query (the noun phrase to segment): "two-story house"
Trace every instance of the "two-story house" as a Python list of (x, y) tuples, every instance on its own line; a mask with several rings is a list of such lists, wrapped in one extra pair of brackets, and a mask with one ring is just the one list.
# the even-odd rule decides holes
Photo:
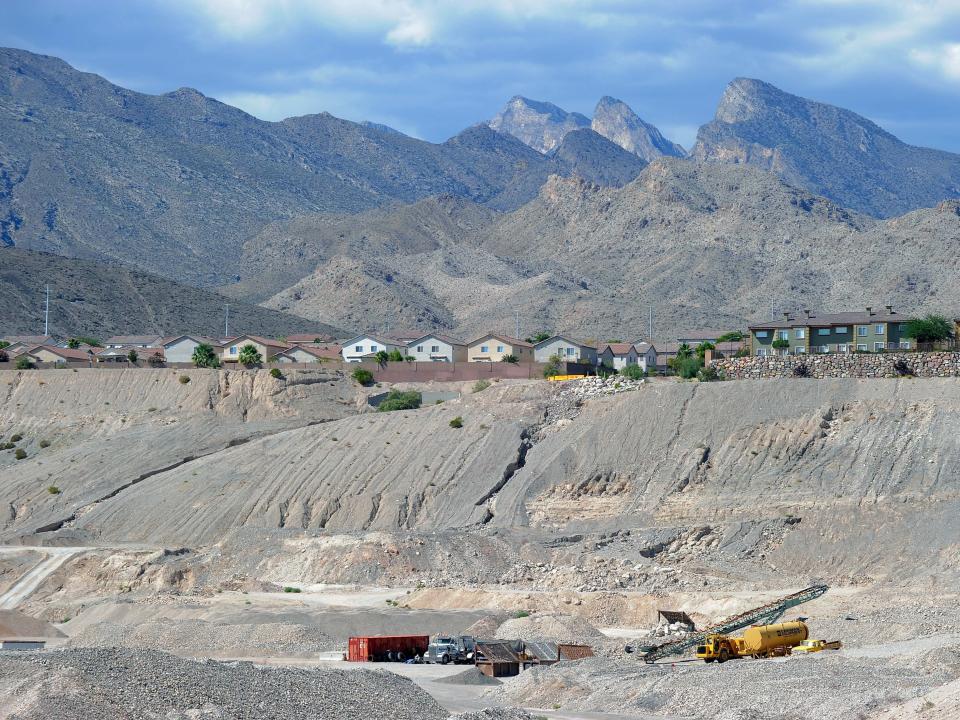
[(237, 362), (244, 346), (252, 345), (260, 355), (263, 362), (269, 362), (278, 354), (290, 348), (288, 344), (276, 340), (249, 335), (244, 335), (223, 341), (222, 350), (220, 357), (223, 362)]
[(904, 335), (910, 318), (895, 311), (889, 304), (883, 311), (876, 311), (870, 306), (862, 312), (851, 312), (823, 314), (807, 310), (797, 314), (785, 313), (782, 320), (754, 324), (749, 327), (751, 354), (760, 356), (817, 353), (875, 352), (914, 348), (914, 341)]
[(557, 335), (542, 341), (534, 345), (534, 361), (541, 363), (548, 363), (552, 357), (559, 357), (562, 361), (586, 364), (596, 366), (598, 356), (596, 347), (588, 344), (578, 342), (565, 336)]
[(391, 352), (398, 349), (403, 354), (406, 350), (406, 343), (391, 337), (367, 334), (352, 338), (343, 342), (341, 354), (345, 362), (359, 362), (364, 359), (371, 359), (380, 351)]
[(533, 362), (534, 358), (533, 345), (525, 341), (507, 336), (494, 334), (487, 334), (469, 343), (467, 347), (467, 358), (469, 362), (499, 362), (506, 356), (513, 356), (520, 362)]
[(444, 335), (433, 333), (412, 340), (406, 347), (406, 356), (411, 357), (418, 362), (466, 362), (468, 356), (467, 345), (460, 341)]

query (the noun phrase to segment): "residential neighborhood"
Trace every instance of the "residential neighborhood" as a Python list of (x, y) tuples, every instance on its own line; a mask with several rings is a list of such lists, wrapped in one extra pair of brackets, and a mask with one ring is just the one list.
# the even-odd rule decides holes
[[(203, 348), (204, 366), (280, 364), (305, 365), (328, 362), (359, 363), (455, 364), (470, 363), (548, 364), (561, 363), (579, 373), (622, 372), (633, 366), (643, 373), (672, 373), (686, 358), (698, 358), (701, 366), (719, 358), (904, 351), (920, 349), (910, 322), (917, 320), (886, 305), (882, 311), (867, 306), (864, 311), (822, 313), (809, 310), (784, 313), (782, 319), (750, 324), (746, 331), (715, 329), (684, 331), (675, 340), (655, 344), (646, 340), (590, 342), (565, 334), (538, 333), (535, 337), (522, 339), (492, 332), (467, 340), (436, 332), (364, 333), (342, 341), (307, 333), (278, 338), (247, 335), (215, 339), (198, 335), (161, 336), (145, 334), (112, 336), (101, 342), (93, 338), (58, 339), (48, 335), (6, 336), (0, 342), (0, 362), (45, 366), (144, 365), (197, 365), (197, 348)], [(954, 337), (960, 335), (960, 320), (942, 320)]]

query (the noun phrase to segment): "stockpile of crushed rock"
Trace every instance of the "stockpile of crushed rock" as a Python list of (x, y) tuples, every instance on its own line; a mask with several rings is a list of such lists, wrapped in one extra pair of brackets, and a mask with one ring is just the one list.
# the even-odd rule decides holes
[(261, 668), (248, 663), (197, 662), (150, 650), (78, 648), (40, 653), (0, 653), (0, 707), (19, 720), (192, 720), (199, 717), (220, 720), (289, 720), (293, 718), (322, 718), (326, 720), (346, 720), (391, 718), (398, 720), (442, 720), (449, 714), (410, 680), (385, 671), (321, 669)]
[(521, 639), (529, 641), (543, 640), (575, 644), (590, 644), (605, 638), (602, 633), (585, 619), (577, 616), (556, 614), (538, 615), (519, 618), (513, 618), (503, 622), (497, 630), (496, 637), (504, 639)]
[(129, 625), (105, 622), (89, 626), (70, 640), (72, 647), (114, 647), (159, 649), (182, 655), (240, 657), (267, 655), (294, 655), (314, 653), (337, 648), (341, 645), (317, 628), (310, 625), (282, 623), (240, 624), (222, 624), (192, 619), (154, 621), (136, 625)]
[(568, 386), (564, 387), (559, 395), (564, 396), (571, 395), (578, 398), (586, 398), (623, 393), (639, 389), (646, 381), (642, 379), (635, 380), (617, 375), (613, 375), (603, 378), (598, 376), (585, 378), (570, 382)]

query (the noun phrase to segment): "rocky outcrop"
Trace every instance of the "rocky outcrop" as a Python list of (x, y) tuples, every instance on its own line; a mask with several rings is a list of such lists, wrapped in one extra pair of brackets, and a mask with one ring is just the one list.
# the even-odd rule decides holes
[(590, 120), (582, 114), (568, 112), (549, 102), (537, 101), (520, 96), (514, 96), (507, 103), (503, 110), (488, 123), (492, 129), (512, 135), (531, 147), (542, 153), (546, 153), (558, 146), (566, 134), (573, 130), (590, 127)]
[(713, 365), (726, 379), (817, 378), (835, 378), (960, 377), (960, 352), (921, 352), (917, 353), (875, 353), (828, 354), (727, 358), (714, 361)]
[(593, 130), (648, 162), (662, 156), (686, 157), (686, 152), (681, 146), (666, 139), (656, 127), (644, 121), (624, 102), (605, 95), (597, 104), (591, 125)]
[(750, 163), (776, 173), (790, 183), (829, 198), (846, 207), (878, 217), (891, 217), (922, 207), (932, 207), (942, 200), (960, 195), (960, 155), (908, 145), (867, 119), (848, 110), (792, 95), (759, 80), (738, 77), (728, 85), (719, 103), (714, 120), (700, 128), (691, 156), (700, 162)]

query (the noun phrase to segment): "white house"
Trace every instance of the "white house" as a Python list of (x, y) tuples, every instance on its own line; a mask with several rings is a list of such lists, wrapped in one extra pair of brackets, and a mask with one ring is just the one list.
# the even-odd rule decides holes
[(394, 350), (406, 352), (406, 345), (394, 339), (383, 336), (361, 335), (342, 342), (342, 355), (345, 362), (358, 362), (381, 351), (390, 352)]
[(406, 356), (410, 357), (419, 362), (467, 362), (467, 345), (462, 342), (441, 334), (429, 334), (411, 341), (406, 348)]
[(577, 342), (566, 337), (558, 335), (539, 342), (534, 347), (534, 357), (536, 362), (544, 363), (549, 362), (551, 357), (558, 356), (562, 361), (580, 363), (595, 366), (597, 362), (597, 350), (594, 346)]
[(221, 348), (216, 341), (196, 336), (190, 336), (184, 335), (179, 337), (163, 338), (162, 345), (166, 361), (170, 363), (188, 363), (192, 362), (193, 353), (197, 346), (201, 344), (205, 344), (210, 345), (213, 349), (215, 354), (220, 355)]
[(639, 342), (634, 345), (637, 352), (638, 358), (638, 363), (644, 371), (649, 371), (656, 370), (658, 357), (656, 348), (652, 344), (645, 342)]
[(598, 360), (598, 364), (619, 371), (630, 365), (639, 365), (639, 357), (636, 346), (631, 343), (608, 343), (600, 351)]

